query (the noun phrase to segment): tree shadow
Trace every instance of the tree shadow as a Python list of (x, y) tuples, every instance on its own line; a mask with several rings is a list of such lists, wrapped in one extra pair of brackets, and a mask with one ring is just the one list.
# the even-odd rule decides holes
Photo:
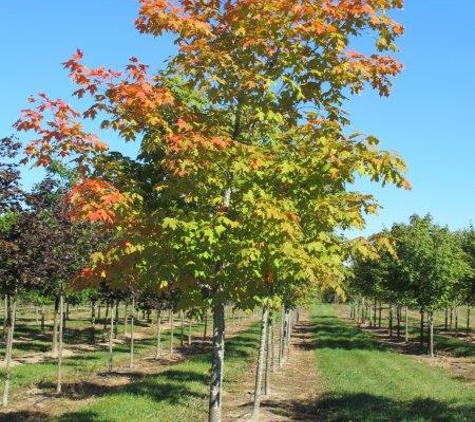
[(292, 400), (275, 402), (268, 400), (262, 402), (263, 408), (267, 408), (268, 412), (280, 417), (286, 417), (293, 421), (339, 422), (466, 422), (474, 420), (475, 405), (470, 406), (444, 402), (428, 398), (418, 398), (406, 401), (399, 401), (384, 397), (360, 393), (358, 394), (326, 394), (317, 400), (300, 401)]

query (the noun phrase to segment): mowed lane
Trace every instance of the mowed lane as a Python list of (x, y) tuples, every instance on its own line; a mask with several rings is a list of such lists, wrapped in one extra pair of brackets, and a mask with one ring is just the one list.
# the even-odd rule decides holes
[(317, 304), (312, 309), (312, 317), (315, 324), (315, 353), (317, 369), (324, 393), (320, 396), (316, 409), (316, 419), (325, 422), (460, 422), (475, 421), (475, 388), (467, 383), (453, 378), (450, 373), (442, 369), (430, 367), (408, 356), (401, 355), (383, 346), (367, 334), (340, 319), (335, 309), (329, 305)]

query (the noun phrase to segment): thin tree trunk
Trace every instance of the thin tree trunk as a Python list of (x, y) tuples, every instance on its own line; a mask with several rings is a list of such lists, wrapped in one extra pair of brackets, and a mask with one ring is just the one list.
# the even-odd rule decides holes
[(405, 342), (408, 343), (409, 341), (409, 321), (408, 308), (409, 307), (405, 306)]
[(112, 310), (110, 318), (109, 337), (109, 351), (108, 370), (109, 374), (111, 374), (113, 369), (113, 339), (114, 331), (113, 333), (114, 321), (114, 314), (113, 310)]
[(467, 305), (467, 310), (466, 327), (466, 335), (469, 336), (470, 334), (470, 312), (471, 310), (469, 305)]
[(116, 299), (115, 306), (115, 312), (114, 331), (114, 338), (116, 338), (118, 337), (118, 333), (119, 315), (119, 299)]
[(155, 358), (158, 359), (159, 359), (160, 352), (161, 346), (161, 313), (160, 309), (157, 309), (156, 313), (157, 315), (157, 321), (156, 336), (157, 340), (156, 349), (156, 354)]
[[(270, 318), (270, 332), (271, 330), (270, 337), (271, 359), (271, 372), (274, 373), (276, 372), (276, 368), (275, 349), (275, 317), (273, 312), (272, 311)], [(300, 317), (299, 314), (297, 314), (297, 318), (299, 321)]]
[(63, 343), (63, 337), (64, 315), (64, 295), (60, 293), (59, 312), (59, 328), (58, 345), (57, 376), (56, 393), (61, 393), (62, 385), (62, 365)]
[(127, 334), (128, 324), (128, 305), (129, 304), (125, 303), (125, 307), (124, 322), (124, 336), (128, 335)]
[(448, 308), (446, 305), (445, 310), (445, 315), (444, 326), (444, 330), (447, 331), (448, 329)]
[(91, 301), (91, 339), (93, 344), (95, 344), (96, 341), (95, 336), (95, 332), (96, 312), (96, 301)]
[(103, 330), (105, 331), (107, 329), (107, 325), (109, 316), (109, 301), (106, 301), (106, 308), (104, 322)]
[(434, 357), (434, 327), (433, 318), (433, 314), (432, 310), (429, 314), (429, 353), (431, 357)]
[(45, 309), (44, 305), (42, 305), (41, 312), (41, 326), (40, 331), (41, 329), (41, 334), (44, 334), (45, 330)]
[(401, 307), (399, 304), (397, 307), (396, 313), (397, 311), (397, 339), (400, 340), (401, 326)]
[(10, 294), (6, 294), (6, 306), (5, 310), (6, 316), (6, 322), (5, 326), (6, 330), (5, 362), (5, 373), (4, 384), (3, 399), (2, 404), (4, 407), (8, 405), (10, 385), (11, 381), (11, 368), (12, 356), (13, 342), (14, 332), (16, 313), (16, 306), (17, 302), (16, 293), (12, 298)]
[(284, 344), (285, 340), (285, 312), (284, 307), (282, 307), (281, 314), (280, 334), (279, 339), (279, 368), (282, 368), (283, 366)]
[(456, 306), (455, 309), (455, 334), (456, 338), (458, 335), (458, 331), (459, 323), (458, 325), (459, 319), (459, 306)]
[(379, 305), (378, 314), (378, 328), (381, 328), (382, 322), (382, 304), (380, 301)]
[(420, 311), (420, 346), (422, 349), (424, 342), (424, 313), (422, 309)]
[(222, 406), (222, 387), (224, 371), (225, 324), (224, 313), (224, 304), (219, 302), (214, 305), (213, 310), (213, 339), (212, 362), (210, 388), (209, 413), (209, 422), (221, 422)]
[(393, 306), (391, 302), (389, 305), (389, 322), (388, 320), (389, 326), (389, 337), (392, 338), (393, 336)]
[(59, 303), (59, 299), (58, 295), (55, 299), (54, 309), (53, 322), (53, 332), (52, 347), (52, 351), (54, 357), (57, 353), (57, 348), (58, 328), (58, 313)]
[(6, 342), (7, 336), (8, 311), (9, 307), (8, 300), (8, 295), (5, 295), (4, 298), (4, 314), (3, 333), (3, 337), (5, 340)]
[(449, 326), (451, 330), (453, 326), (453, 309), (454, 308), (450, 307), (449, 318)]
[(188, 346), (191, 347), (192, 343), (192, 320), (191, 316), (189, 316), (188, 327)]
[(266, 347), (267, 335), (269, 308), (264, 308), (262, 312), (260, 342), (256, 372), (254, 395), (254, 401), (253, 403), (251, 419), (255, 419), (259, 416), (260, 406), (262, 390), (262, 379)]
[(133, 369), (134, 363), (134, 332), (135, 312), (135, 295), (133, 295), (132, 298), (131, 314), (130, 327), (130, 361), (129, 365), (130, 369)]
[(203, 339), (206, 339), (207, 337), (208, 318), (208, 312), (206, 308), (204, 315), (204, 328)]
[(174, 328), (173, 307), (170, 310), (169, 320), (170, 324), (170, 354), (172, 354), (174, 353), (173, 346)]
[(264, 395), (270, 395), (271, 388), (270, 386), (271, 364), (272, 356), (271, 352), (272, 352), (271, 340), (272, 330), (272, 311), (269, 311), (268, 315), (267, 324), (267, 328), (266, 351), (266, 357), (265, 374), (266, 372), (265, 380), (265, 384)]
[(180, 345), (181, 349), (182, 348), (184, 347), (185, 325), (184, 310), (180, 311), (181, 325)]

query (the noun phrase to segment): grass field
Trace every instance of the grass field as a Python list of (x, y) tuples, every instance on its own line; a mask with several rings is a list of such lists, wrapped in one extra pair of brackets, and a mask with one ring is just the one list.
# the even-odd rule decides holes
[(316, 365), (323, 382), (322, 388), (323, 392), (318, 405), (318, 411), (323, 422), (467, 422), (475, 420), (475, 389), (462, 380), (455, 379), (445, 370), (428, 366), (408, 356), (398, 354), (383, 346), (363, 331), (341, 320), (334, 308), (329, 305), (315, 305), (312, 310), (313, 321), (316, 325)]

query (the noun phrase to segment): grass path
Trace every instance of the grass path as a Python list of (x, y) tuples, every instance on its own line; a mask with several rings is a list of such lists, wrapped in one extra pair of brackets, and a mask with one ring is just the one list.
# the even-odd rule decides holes
[(408, 356), (401, 355), (382, 345), (363, 331), (341, 320), (336, 310), (329, 305), (315, 305), (312, 309), (313, 321), (315, 325), (316, 346), (315, 353), (317, 369), (321, 378), (323, 392), (319, 399), (314, 420), (325, 422), (464, 422), (475, 421), (475, 389), (464, 382), (453, 378), (448, 372), (442, 369), (430, 367)]

